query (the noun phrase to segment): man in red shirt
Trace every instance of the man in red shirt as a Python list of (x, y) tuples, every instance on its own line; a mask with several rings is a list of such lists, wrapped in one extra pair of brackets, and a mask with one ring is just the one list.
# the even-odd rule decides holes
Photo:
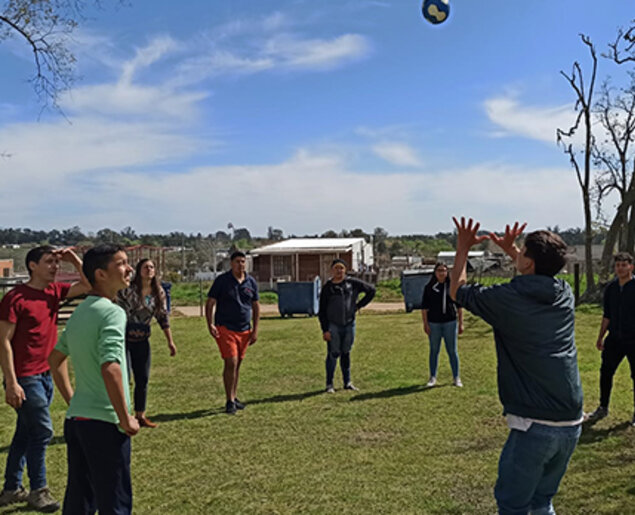
[[(0, 365), (3, 371), (6, 402), (17, 411), (16, 430), (8, 452), (3, 490), (0, 494), (0, 506), (26, 501), (32, 509), (44, 512), (52, 512), (59, 509), (59, 504), (50, 494), (46, 479), (45, 452), (53, 433), (49, 410), (53, 392), (53, 383), (49, 370), (48, 357), (57, 340), (57, 315), (60, 302), (64, 299), (84, 294), (91, 288), (81, 272), (82, 262), (72, 249), (57, 250), (50, 246), (41, 246), (30, 250), (26, 257), (26, 264), (30, 277), (29, 282), (17, 286), (5, 295), (0, 304)], [(61, 260), (71, 263), (81, 275), (82, 280), (73, 284), (54, 282)], [(27, 492), (22, 483), (22, 476), (25, 463), (29, 476), (31, 492)]]

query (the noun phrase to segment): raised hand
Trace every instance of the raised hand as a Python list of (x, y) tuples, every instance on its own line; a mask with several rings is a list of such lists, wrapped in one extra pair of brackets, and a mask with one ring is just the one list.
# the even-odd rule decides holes
[(452, 218), (457, 229), (457, 251), (460, 249), (466, 250), (490, 237), (487, 235), (478, 236), (477, 233), (480, 227), (480, 222), (475, 222), (470, 217), (466, 224), (465, 217), (461, 217), (460, 223), (455, 217)]
[(511, 257), (515, 259), (518, 252), (518, 249), (515, 244), (515, 240), (520, 236), (528, 223), (519, 224), (519, 222), (515, 222), (513, 226), (506, 225), (504, 236), (500, 237), (491, 232), (489, 236), (491, 240)]

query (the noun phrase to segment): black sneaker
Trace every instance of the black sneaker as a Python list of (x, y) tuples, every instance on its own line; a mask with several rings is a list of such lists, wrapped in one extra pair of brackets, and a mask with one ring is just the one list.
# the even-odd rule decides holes
[(584, 414), (584, 422), (589, 424), (593, 424), (604, 418), (608, 415), (608, 408), (601, 406), (599, 406), (596, 410), (591, 413)]
[(245, 404), (241, 402), (238, 398), (235, 398), (234, 401), (235, 406), (237, 410), (241, 410), (245, 409)]
[(235, 414), (237, 410), (236, 402), (232, 401), (227, 401), (226, 404), (225, 409), (225, 413), (230, 414)]
[(344, 389), (354, 391), (359, 391), (359, 390), (351, 381), (344, 386)]

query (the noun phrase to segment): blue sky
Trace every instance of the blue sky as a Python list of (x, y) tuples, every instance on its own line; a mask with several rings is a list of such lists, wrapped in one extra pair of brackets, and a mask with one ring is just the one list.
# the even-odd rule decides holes
[[(529, 228), (583, 226), (582, 207), (574, 173), (555, 141), (555, 130), (573, 121), (573, 95), (559, 70), (570, 71), (574, 59), (589, 64), (588, 52), (577, 34), (588, 34), (601, 52), (635, 13), (632, 0), (589, 1), (450, 0), (451, 18), (436, 27), (422, 19), (420, 0), (189, 0), (178, 6), (167, 0), (133, 0), (127, 5), (91, 12), (72, 37), (80, 81), (59, 100), (67, 119), (52, 111), (38, 118), (40, 106), (26, 81), (33, 72), (30, 52), (18, 39), (0, 42), (0, 154), (0, 170), (4, 186), (0, 191), (0, 227), (60, 228), (78, 225), (85, 231), (131, 226), (139, 232), (215, 232), (229, 223), (263, 236), (270, 225), (290, 234), (316, 234), (330, 229), (383, 227), (392, 234), (431, 233), (452, 230), (451, 215), (472, 215), (493, 231), (516, 219), (529, 222)], [(600, 60), (600, 75), (624, 73), (607, 61)]]

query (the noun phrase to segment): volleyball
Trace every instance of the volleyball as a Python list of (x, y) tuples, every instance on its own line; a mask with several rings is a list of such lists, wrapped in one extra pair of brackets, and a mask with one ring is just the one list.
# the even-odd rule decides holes
[(423, 0), (422, 11), (424, 18), (433, 24), (439, 24), (447, 20), (449, 13), (449, 0)]

